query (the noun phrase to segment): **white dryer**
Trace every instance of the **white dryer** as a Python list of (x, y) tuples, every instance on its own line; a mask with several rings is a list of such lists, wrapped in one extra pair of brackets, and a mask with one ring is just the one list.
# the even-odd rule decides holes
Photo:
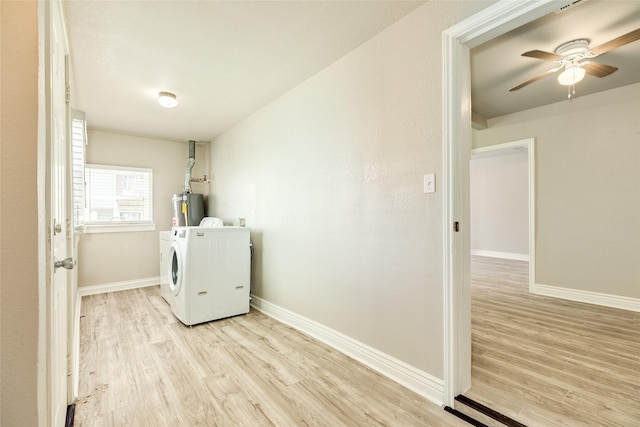
[(170, 303), (170, 295), (171, 293), (169, 285), (170, 263), (170, 250), (172, 239), (172, 231), (160, 231), (159, 234), (160, 263), (159, 261), (160, 269), (160, 295), (164, 298), (167, 303)]
[(192, 325), (232, 316), (248, 313), (250, 297), (250, 229), (243, 227), (176, 227), (172, 229), (173, 239), (169, 253), (170, 269), (169, 285), (171, 290), (170, 301), (172, 312), (184, 325)]

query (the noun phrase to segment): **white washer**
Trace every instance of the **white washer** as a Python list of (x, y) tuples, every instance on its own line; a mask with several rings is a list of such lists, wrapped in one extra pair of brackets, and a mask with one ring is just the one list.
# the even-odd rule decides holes
[(169, 286), (171, 290), (170, 301), (172, 312), (184, 325), (192, 325), (232, 316), (249, 313), (250, 295), (250, 229), (243, 227), (177, 227), (173, 228), (172, 242), (169, 254), (170, 265)]
[(170, 250), (172, 239), (172, 231), (160, 231), (159, 234), (160, 264), (160, 295), (164, 298), (167, 303), (170, 303), (170, 295), (171, 293), (169, 285), (170, 265), (169, 261), (170, 259)]

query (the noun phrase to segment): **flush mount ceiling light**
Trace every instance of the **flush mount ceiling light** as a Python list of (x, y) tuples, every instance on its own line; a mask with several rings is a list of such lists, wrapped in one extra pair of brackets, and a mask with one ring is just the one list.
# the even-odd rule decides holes
[(586, 74), (586, 70), (577, 64), (572, 64), (565, 65), (565, 70), (558, 76), (557, 80), (561, 85), (570, 86), (574, 85), (582, 80)]
[(163, 91), (164, 92), (159, 92), (159, 95), (157, 99), (158, 103), (162, 106), (166, 108), (174, 108), (177, 106), (178, 102), (176, 98), (176, 95), (172, 93)]

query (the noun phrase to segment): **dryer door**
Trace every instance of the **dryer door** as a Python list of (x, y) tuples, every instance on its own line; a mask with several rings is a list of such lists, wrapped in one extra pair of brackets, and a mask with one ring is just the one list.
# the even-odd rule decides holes
[(181, 288), (184, 274), (184, 265), (182, 256), (179, 245), (176, 241), (173, 241), (169, 252), (169, 261), (168, 265), (169, 269), (169, 285), (171, 292), (174, 296), (178, 294)]

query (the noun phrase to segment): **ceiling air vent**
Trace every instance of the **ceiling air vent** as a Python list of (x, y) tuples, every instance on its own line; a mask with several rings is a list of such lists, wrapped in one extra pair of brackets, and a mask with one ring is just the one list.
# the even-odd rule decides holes
[(556, 11), (555, 13), (562, 13), (567, 11), (582, 4), (587, 2), (589, 0), (575, 0), (570, 2), (569, 2)]

